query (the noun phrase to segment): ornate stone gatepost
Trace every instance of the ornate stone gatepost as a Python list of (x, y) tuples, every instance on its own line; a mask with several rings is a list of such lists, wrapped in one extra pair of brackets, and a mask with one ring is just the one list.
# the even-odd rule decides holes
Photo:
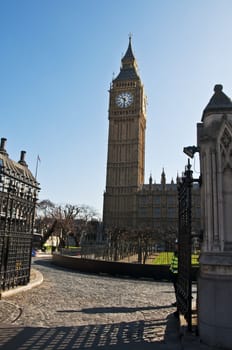
[(202, 122), (197, 125), (198, 145), (200, 152), (200, 161), (202, 177), (201, 196), (203, 239), (202, 250), (200, 260), (200, 270), (198, 292), (198, 320), (200, 337), (202, 341), (211, 346), (219, 347), (221, 349), (232, 349), (232, 102), (222, 91), (222, 85), (216, 85), (214, 89), (215, 92), (205, 109), (203, 113)]

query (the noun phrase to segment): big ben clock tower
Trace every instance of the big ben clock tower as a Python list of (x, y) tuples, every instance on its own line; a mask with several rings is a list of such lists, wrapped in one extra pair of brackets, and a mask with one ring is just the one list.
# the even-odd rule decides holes
[(138, 73), (137, 64), (132, 49), (130, 36), (127, 50), (121, 61), (121, 68), (119, 74), (112, 82), (109, 93), (109, 123), (108, 146), (107, 168), (106, 181), (106, 188), (104, 196), (103, 221), (106, 228), (111, 228), (115, 227), (122, 228), (130, 228), (135, 226), (136, 222), (136, 194), (144, 183), (145, 149), (146, 109), (146, 98), (143, 86)]

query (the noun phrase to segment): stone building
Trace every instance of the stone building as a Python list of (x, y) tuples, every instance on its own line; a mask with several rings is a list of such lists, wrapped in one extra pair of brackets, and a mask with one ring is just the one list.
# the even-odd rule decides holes
[(202, 209), (201, 225), (203, 233), (203, 240), (201, 248), (200, 267), (198, 282), (198, 327), (201, 340), (211, 347), (219, 349), (232, 349), (232, 325), (231, 321), (232, 309), (232, 301), (231, 297), (232, 291), (232, 218), (231, 214), (232, 202), (232, 101), (223, 91), (223, 85), (217, 84), (214, 89), (214, 93), (208, 104), (203, 112), (201, 122), (197, 124), (197, 142), (200, 153), (200, 162), (202, 177), (201, 195)]
[[(121, 61), (121, 68), (119, 73), (111, 84), (109, 92), (109, 123), (106, 189), (104, 194), (103, 221), (105, 228), (150, 228), (161, 231), (171, 230), (173, 232), (177, 232), (178, 220), (178, 198), (177, 185), (179, 180), (178, 176), (176, 182), (166, 183), (166, 176), (164, 170), (161, 175), (161, 184), (154, 184), (151, 175), (148, 184), (144, 184), (145, 154), (146, 107), (147, 101), (143, 85), (138, 72), (137, 62), (133, 53), (130, 37), (127, 50)], [(199, 227), (200, 213), (199, 188), (194, 188), (193, 193), (193, 226)]]
[[(150, 175), (149, 184), (144, 184), (137, 194), (137, 212), (136, 225), (140, 228), (153, 228), (156, 232), (165, 233), (174, 233), (177, 237), (178, 225), (178, 189), (177, 187), (180, 180), (177, 175), (176, 184), (172, 179), (171, 183), (166, 183), (166, 177), (163, 169), (161, 176), (161, 184), (152, 183), (152, 178)], [(198, 184), (193, 184), (192, 193), (192, 232), (199, 233), (200, 221), (200, 205), (199, 188)]]

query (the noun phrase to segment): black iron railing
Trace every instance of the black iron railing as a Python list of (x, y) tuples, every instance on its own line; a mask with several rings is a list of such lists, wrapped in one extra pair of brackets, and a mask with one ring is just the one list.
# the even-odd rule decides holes
[(188, 164), (181, 180), (178, 187), (179, 201), (179, 219), (178, 242), (178, 269), (177, 292), (177, 303), (179, 312), (184, 315), (188, 325), (188, 328), (191, 332), (192, 326), (192, 275), (191, 271), (192, 267), (192, 187), (194, 182), (200, 182), (200, 179), (193, 179), (190, 162), (188, 160)]
[[(32, 247), (33, 227), (38, 188), (38, 184), (30, 172), (23, 158), (17, 163), (9, 159), (1, 140), (0, 153), (0, 291), (13, 288), (19, 285), (24, 285), (28, 283), (30, 278), (31, 254)], [(22, 153), (24, 158), (25, 152)]]

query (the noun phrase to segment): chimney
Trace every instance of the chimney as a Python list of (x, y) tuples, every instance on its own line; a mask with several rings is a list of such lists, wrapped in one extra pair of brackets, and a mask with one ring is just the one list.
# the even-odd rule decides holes
[(5, 145), (7, 140), (6, 138), (1, 138), (0, 150), (0, 154), (4, 154), (4, 155), (8, 156), (8, 155), (5, 149)]
[(18, 163), (24, 166), (27, 166), (27, 164), (25, 160), (26, 151), (21, 151), (20, 159)]

